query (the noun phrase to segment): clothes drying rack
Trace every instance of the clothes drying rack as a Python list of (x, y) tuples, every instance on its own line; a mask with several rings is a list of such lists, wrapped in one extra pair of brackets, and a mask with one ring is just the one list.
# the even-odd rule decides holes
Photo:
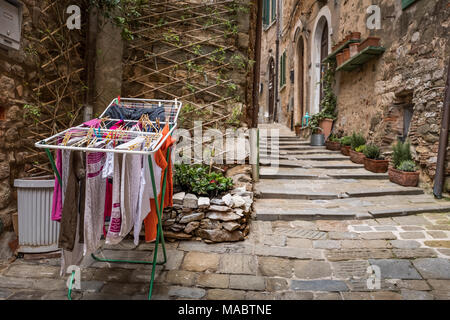
[[(163, 185), (161, 191), (161, 203), (159, 203), (156, 185), (160, 181), (155, 181), (155, 175), (151, 156), (159, 150), (169, 136), (172, 136), (173, 132), (177, 126), (177, 121), (182, 105), (177, 99), (173, 100), (140, 99), (132, 98), (117, 98), (112, 101), (99, 118), (95, 119), (105, 124), (103, 128), (94, 129), (83, 124), (60, 132), (46, 139), (40, 141), (35, 144), (35, 147), (45, 149), (51, 165), (60, 186), (62, 186), (62, 181), (61, 176), (57, 169), (54, 159), (50, 151), (52, 149), (69, 150), (87, 152), (108, 152), (124, 154), (139, 154), (148, 156), (150, 174), (152, 185), (158, 220), (157, 233), (152, 261), (140, 261), (117, 259), (100, 258), (93, 253), (91, 255), (96, 261), (116, 263), (147, 264), (152, 264), (152, 269), (148, 297), (149, 301), (152, 296), (156, 267), (156, 265), (164, 265), (167, 261), (167, 257), (162, 226), (162, 216), (165, 192), (167, 181), (167, 166), (163, 173)], [(108, 113), (108, 109), (114, 107), (123, 108), (144, 108), (149, 109), (164, 108), (165, 121), (158, 121), (161, 119), (152, 120), (150, 128), (145, 128), (148, 130), (140, 130), (137, 125), (140, 120), (119, 119), (110, 119), (105, 117)], [(101, 147), (95, 144), (90, 144), (86, 146), (68, 145), (61, 144), (61, 141), (71, 136), (85, 136), (89, 134), (96, 136), (98, 141), (102, 141), (102, 139), (114, 139), (122, 144), (141, 137), (141, 146), (145, 145), (142, 150), (124, 149), (117, 148), (120, 144), (107, 150), (105, 142)], [(120, 136), (112, 138), (114, 134), (114, 130), (109, 130), (110, 125), (116, 123), (122, 120), (126, 129), (120, 131)], [(75, 271), (72, 271), (67, 295), (69, 300), (72, 300), (72, 293)], [(160, 243), (163, 251), (163, 261), (157, 261), (158, 254), (158, 250)], [(169, 126), (169, 132), (163, 137), (160, 131), (167, 123)], [(168, 164), (170, 160), (171, 147), (167, 151), (166, 160)]]

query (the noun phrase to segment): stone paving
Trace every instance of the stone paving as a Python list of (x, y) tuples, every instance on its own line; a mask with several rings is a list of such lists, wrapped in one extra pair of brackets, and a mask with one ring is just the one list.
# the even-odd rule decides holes
[[(445, 209), (450, 203), (446, 201), (437, 202), (417, 188), (407, 189), (415, 192), (404, 194), (386, 194), (389, 184), (384, 177), (374, 177), (361, 171), (361, 165), (355, 165), (346, 160), (333, 161), (301, 160), (287, 160), (282, 167), (297, 166), (304, 168), (299, 170), (279, 170), (287, 190), (290, 183), (299, 189), (317, 191), (318, 185), (328, 189), (332, 198), (322, 199), (301, 198), (285, 199), (267, 197), (256, 201), (248, 237), (242, 242), (208, 244), (201, 241), (175, 241), (166, 243), (168, 259), (167, 264), (157, 267), (153, 299), (238, 300), (257, 300), (272, 299), (295, 300), (450, 300), (450, 210)], [(86, 256), (81, 269), (81, 289), (73, 292), (73, 299), (93, 300), (106, 299), (147, 299), (152, 265), (98, 262)], [(38, 260), (17, 259), (8, 263), (4, 253), (0, 258), (0, 300), (29, 299), (66, 299), (68, 274), (60, 277), (59, 258)], [(117, 246), (105, 246), (99, 256), (118, 259), (151, 260), (154, 245), (142, 243), (136, 248), (131, 240), (125, 240)], [(335, 182), (331, 189), (329, 184), (332, 174), (346, 174), (359, 175), (361, 191), (369, 185), (377, 190), (377, 194), (361, 196), (357, 194), (358, 185), (354, 180), (341, 187)], [(281, 184), (272, 177), (266, 178), (272, 189)], [(0, 240), (0, 248), (6, 248), (2, 239), (11, 239), (4, 234)], [(286, 128), (280, 127), (282, 135), (291, 134)], [(260, 219), (262, 210), (266, 210), (265, 220)], [(315, 175), (305, 179), (302, 175)]]
[[(386, 299), (390, 300), (411, 299), (450, 299), (450, 213), (425, 213), (419, 215), (363, 220), (267, 221), (252, 221), (250, 235), (244, 242), (209, 244), (199, 241), (179, 241), (167, 243), (168, 263), (158, 267), (153, 299), (287, 299), (291, 300), (330, 299)], [(145, 265), (117, 264), (98, 262), (89, 257), (84, 260), (81, 274), (82, 290), (73, 292), (73, 299), (146, 299), (152, 266)], [(65, 299), (67, 275), (59, 277), (59, 259), (31, 260), (17, 259), (12, 264), (3, 263), (0, 267), (0, 299)], [(135, 249), (131, 241), (126, 240), (118, 246), (104, 248), (103, 255), (112, 258), (151, 259), (153, 244), (142, 244)], [(380, 286), (370, 289), (366, 281), (371, 279), (367, 269), (375, 264), (380, 270)]]

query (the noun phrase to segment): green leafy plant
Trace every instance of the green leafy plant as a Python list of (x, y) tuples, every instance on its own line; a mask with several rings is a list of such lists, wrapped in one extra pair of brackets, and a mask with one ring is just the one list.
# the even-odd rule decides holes
[(366, 147), (365, 145), (361, 145), (355, 148), (356, 153), (357, 152), (364, 152)]
[(406, 161), (402, 161), (397, 168), (399, 170), (407, 172), (415, 172), (416, 170), (416, 166), (414, 161), (412, 160), (404, 160)]
[(373, 144), (369, 144), (365, 146), (364, 154), (367, 158), (375, 160), (383, 160), (383, 157), (381, 156), (381, 152), (379, 147)]
[(24, 118), (31, 118), (35, 123), (35, 124), (39, 122), (40, 120), (41, 115), (41, 111), (39, 107), (37, 106), (26, 104), (23, 107), (25, 111), (24, 116)]
[(410, 142), (408, 141), (404, 142), (398, 141), (393, 147), (392, 162), (393, 160), (394, 167), (398, 169), (402, 162), (405, 161), (412, 160), (412, 156), (410, 150)]
[(366, 142), (365, 138), (360, 134), (353, 133), (351, 137), (351, 149), (355, 151), (356, 151), (356, 148), (360, 146), (365, 144)]
[(224, 177), (222, 173), (218, 172), (211, 172), (209, 167), (204, 165), (176, 164), (174, 172), (174, 183), (180, 187), (183, 191), (193, 193), (200, 196), (203, 195), (207, 195), (211, 197), (215, 196), (232, 188), (233, 184), (232, 179)]
[(350, 146), (351, 144), (351, 136), (345, 136), (341, 138), (340, 141), (341, 145), (346, 146)]
[(328, 138), (329, 141), (334, 142), (340, 142), (340, 140), (335, 134), (331, 134)]

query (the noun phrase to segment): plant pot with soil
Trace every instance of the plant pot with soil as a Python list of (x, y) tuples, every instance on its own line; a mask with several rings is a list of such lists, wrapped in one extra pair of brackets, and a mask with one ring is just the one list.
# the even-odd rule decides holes
[(379, 147), (373, 144), (370, 144), (365, 146), (364, 153), (365, 156), (364, 161), (364, 168), (369, 171), (376, 173), (383, 173), (387, 172), (389, 164), (389, 161), (384, 159), (380, 154), (380, 150)]
[(340, 151), (341, 149), (340, 139), (338, 138), (333, 134), (331, 134), (327, 140), (326, 143), (326, 148), (329, 150), (336, 151)]
[(393, 167), (390, 167), (388, 172), (389, 176), (389, 180), (394, 183), (407, 187), (415, 187), (418, 185), (420, 172), (416, 170), (416, 166), (412, 158), (410, 151), (410, 143), (408, 142), (402, 143), (400, 140), (393, 148), (393, 156), (392, 154)]
[(338, 66), (342, 65), (344, 61), (343, 58), (343, 53), (340, 53), (336, 55), (337, 65)]
[(301, 128), (302, 127), (301, 123), (296, 123), (294, 127), (295, 132), (296, 136), (300, 136)]
[(345, 136), (340, 139), (341, 148), (340, 150), (343, 155), (347, 156), (351, 155), (349, 153), (351, 146), (351, 137), (349, 136)]
[(381, 46), (380, 45), (380, 38), (378, 37), (368, 37), (368, 38), (359, 44), (359, 50), (360, 52), (366, 48), (370, 46), (377, 47)]
[(351, 148), (349, 152), (351, 161), (358, 164), (363, 164), (365, 156), (363, 152), (364, 150), (366, 141), (364, 137), (360, 134), (353, 133), (351, 137)]

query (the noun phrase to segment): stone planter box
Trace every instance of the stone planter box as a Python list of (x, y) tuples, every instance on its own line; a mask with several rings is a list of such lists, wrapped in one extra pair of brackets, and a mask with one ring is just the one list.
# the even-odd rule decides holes
[(396, 168), (390, 167), (388, 172), (389, 176), (389, 180), (394, 183), (407, 187), (415, 187), (418, 185), (420, 173), (418, 171), (414, 172), (407, 172), (395, 169)]
[(351, 148), (350, 146), (346, 146), (342, 145), (341, 148), (341, 153), (346, 156), (350, 156), (350, 152), (349, 154)]
[(336, 151), (340, 151), (341, 149), (341, 144), (339, 142), (327, 141), (326, 142), (326, 148), (329, 150)]
[(364, 157), (364, 168), (369, 171), (376, 173), (385, 173), (388, 169), (389, 164), (389, 160), (378, 160), (370, 159), (366, 157), (365, 159)]
[(364, 153), (360, 152), (357, 152), (351, 149), (349, 150), (350, 156), (350, 160), (355, 163), (360, 164), (364, 164), (364, 160), (365, 156)]

